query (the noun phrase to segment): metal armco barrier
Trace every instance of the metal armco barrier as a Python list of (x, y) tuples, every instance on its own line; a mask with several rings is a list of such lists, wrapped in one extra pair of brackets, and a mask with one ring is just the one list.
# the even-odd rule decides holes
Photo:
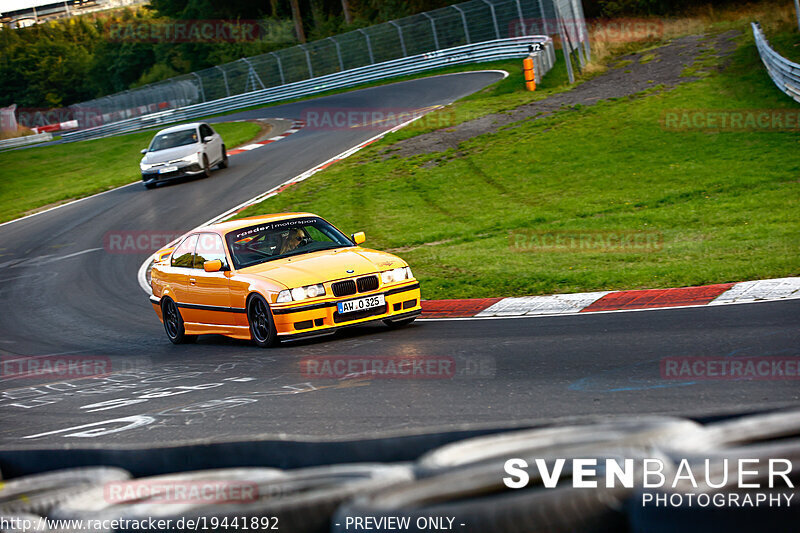
[(0, 150), (22, 146), (35, 143), (44, 142), (52, 140), (52, 133), (41, 133), (27, 136), (13, 138), (0, 141)]
[(772, 80), (779, 89), (800, 104), (800, 64), (795, 63), (783, 57), (771, 48), (762, 31), (758, 23), (751, 23), (752, 28), (755, 41), (759, 54)]
[(148, 114), (63, 135), (62, 139), (66, 142), (83, 140), (119, 134), (197, 118), (209, 115), (311, 95), (335, 89), (349, 87), (369, 82), (418, 73), (451, 65), (492, 61), (525, 57), (529, 54), (529, 45), (539, 43), (543, 49), (535, 57), (537, 76), (542, 77), (551, 69), (556, 60), (553, 40), (543, 34), (489, 41), (431, 52), (352, 69), (278, 86), (259, 90), (184, 107)]

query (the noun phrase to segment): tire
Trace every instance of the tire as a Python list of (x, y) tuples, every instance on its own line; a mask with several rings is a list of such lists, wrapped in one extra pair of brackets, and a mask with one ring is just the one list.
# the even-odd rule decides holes
[(228, 156), (227, 151), (225, 146), (223, 144), (222, 149), (222, 159), (219, 163), (217, 167), (219, 170), (227, 168), (229, 163), (228, 160)]
[[(769, 460), (779, 458), (788, 460), (793, 467), (788, 475), (795, 488), (800, 480), (800, 439), (791, 439), (727, 449), (705, 451), (687, 459), (699, 486), (695, 487), (685, 479), (674, 488), (668, 485), (654, 490), (637, 490), (629, 509), (631, 533), (669, 533), (676, 531), (691, 533), (726, 533), (732, 531), (768, 533), (782, 533), (786, 531), (796, 531), (800, 516), (800, 508), (796, 505), (742, 505), (701, 505), (697, 499), (702, 494), (711, 499), (720, 498), (723, 503), (726, 494), (735, 493), (739, 498), (749, 495), (754, 503), (759, 492), (782, 500), (788, 492), (796, 495), (797, 488), (789, 489), (780, 478), (775, 478), (775, 488), (769, 488), (771, 478)], [(756, 459), (758, 464), (748, 464), (746, 468), (755, 474), (748, 474), (746, 482), (759, 484), (760, 488), (738, 488), (737, 459)], [(708, 487), (705, 483), (705, 460), (712, 461), (711, 478), (720, 483), (722, 470), (721, 464), (724, 459), (729, 460), (727, 483), (719, 488)], [(670, 505), (643, 505), (644, 493), (649, 493), (654, 500), (659, 497), (671, 501)], [(689, 504), (685, 494), (694, 494), (695, 504)], [(682, 458), (675, 456), (674, 462)]]
[(145, 183), (144, 186), (145, 184), (146, 189), (150, 190), (155, 188), (156, 187), (156, 183)]
[[(50, 512), (51, 517), (64, 520), (97, 519), (113, 520), (125, 517), (158, 517), (171, 515), (175, 506), (179, 506), (182, 512), (197, 512), (196, 508), (217, 507), (221, 502), (172, 502), (151, 498), (141, 498), (137, 490), (127, 490), (125, 486), (119, 487), (119, 497), (109, 499), (105, 486), (96, 486), (69, 499)], [(272, 468), (223, 468), (161, 475), (130, 480), (130, 488), (153, 486), (162, 486), (174, 483), (191, 487), (206, 482), (241, 483), (241, 490), (251, 487), (256, 498), (260, 495), (260, 486), (287, 478), (285, 471)]]
[(800, 409), (789, 410), (745, 416), (719, 422), (706, 426), (708, 442), (710, 446), (723, 447), (740, 446), (778, 439), (795, 438), (800, 437)]
[[(453, 529), (465, 533), (554, 533), (558, 532), (615, 533), (626, 531), (624, 503), (632, 489), (605, 489), (600, 484), (597, 488), (581, 489), (564, 486), (548, 489), (532, 485), (524, 489), (507, 489), (502, 480), (502, 469), (473, 466), (438, 476), (396, 485), (355, 498), (343, 504), (333, 518), (331, 532), (347, 532), (346, 519), (360, 517), (408, 519), (408, 526), (403, 531), (420, 532), (431, 530), (424, 525), (429, 518), (453, 519)], [(562, 483), (571, 483), (562, 477)]]
[(409, 325), (415, 321), (416, 317), (409, 318), (398, 320), (391, 320), (389, 319), (383, 320), (384, 324), (393, 329), (403, 327)]
[(209, 165), (208, 157), (204, 153), (203, 160), (203, 168), (204, 172), (203, 177), (207, 178), (211, 176), (211, 169)]
[(295, 533), (327, 533), (331, 527), (331, 518), (341, 504), (356, 496), (366, 494), (412, 480), (414, 475), (408, 465), (354, 464), (339, 465), (315, 467), (286, 471), (287, 479), (259, 485), (259, 499), (255, 502), (239, 505), (208, 506), (201, 510), (202, 515), (223, 518), (244, 517), (248, 519), (267, 516), (276, 518), (280, 530)]
[(254, 294), (249, 300), (247, 306), (247, 316), (252, 340), (261, 348), (275, 346), (278, 342), (277, 332), (268, 303), (265, 298), (259, 294)]
[(185, 331), (184, 322), (180, 314), (178, 307), (172, 299), (165, 297), (161, 303), (163, 320), (165, 331), (170, 341), (174, 344), (181, 344), (192, 343), (196, 341), (198, 335), (187, 335)]
[(590, 453), (598, 449), (650, 446), (683, 438), (687, 439), (704, 430), (701, 425), (689, 420), (663, 416), (649, 416), (636, 419), (620, 419), (567, 426), (549, 426), (473, 438), (449, 444), (426, 453), (418, 461), (418, 474), (424, 476), (433, 475), (464, 466), (482, 464), (502, 464), (504, 458), (513, 457), (527, 458), (534, 457), (557, 450), (564, 453)]
[(297, 533), (329, 531), (330, 518), (342, 502), (353, 497), (413, 479), (411, 468), (406, 465), (355, 464), (316, 467), (285, 471), (263, 468), (249, 468), (203, 471), (134, 479), (133, 484), (152, 482), (157, 484), (162, 480), (202, 481), (209, 480), (252, 482), (256, 489), (252, 502), (216, 503), (200, 502), (166, 506), (162, 500), (108, 504), (101, 487), (72, 500), (52, 511), (50, 517), (61, 519), (114, 519), (145, 520), (149, 518), (172, 519), (201, 520), (206, 517), (247, 519), (248, 525), (253, 518), (277, 517), (279, 530)]
[(130, 479), (130, 473), (123, 469), (111, 467), (88, 467), (84, 468), (72, 468), (17, 478), (4, 482), (0, 495), (0, 515), (15, 515), (19, 513), (31, 513), (44, 516), (54, 507), (62, 502), (71, 498), (80, 493), (97, 486), (102, 487), (107, 482), (124, 481)]

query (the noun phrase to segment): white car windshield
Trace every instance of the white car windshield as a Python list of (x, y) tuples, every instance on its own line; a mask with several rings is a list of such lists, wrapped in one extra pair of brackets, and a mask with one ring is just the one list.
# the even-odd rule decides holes
[(198, 142), (198, 136), (196, 130), (192, 129), (159, 134), (153, 140), (149, 149), (150, 152), (154, 152), (171, 148), (193, 144)]

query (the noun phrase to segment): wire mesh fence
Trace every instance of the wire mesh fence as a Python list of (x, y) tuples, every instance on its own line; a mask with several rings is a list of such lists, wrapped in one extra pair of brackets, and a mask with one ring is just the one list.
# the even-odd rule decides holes
[[(560, 42), (566, 58), (577, 52), (577, 60), (581, 66), (589, 59), (588, 37), (580, 0), (471, 0), (466, 2), (360, 29), (324, 39), (228, 63), (71, 106), (71, 114), (81, 129), (98, 126), (156, 112), (198, 104), (395, 60), (440, 50), (494, 40), (531, 35), (550, 35)], [(568, 75), (573, 80), (572, 61), (567, 61)]]

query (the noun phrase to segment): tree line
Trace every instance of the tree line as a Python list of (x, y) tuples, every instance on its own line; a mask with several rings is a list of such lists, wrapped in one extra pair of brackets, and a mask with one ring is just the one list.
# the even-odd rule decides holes
[[(80, 16), (48, 22), (21, 29), (6, 28), (0, 29), (0, 107), (16, 103), (19, 107), (46, 108), (66, 106), (220, 64), (286, 47), (301, 42), (319, 39), (358, 28), (446, 6), (453, 2), (446, 0), (227, 0), (223, 2), (208, 0), (152, 0), (148, 6)], [(144, 39), (124, 33), (132, 28), (160, 25), (168, 30), (176, 21), (260, 21), (257, 38), (221, 41), (189, 39), (169, 40), (151, 34)], [(677, 14), (694, 4), (694, 0), (583, 0), (587, 18)], [(732, 0), (710, 0), (717, 5)]]

